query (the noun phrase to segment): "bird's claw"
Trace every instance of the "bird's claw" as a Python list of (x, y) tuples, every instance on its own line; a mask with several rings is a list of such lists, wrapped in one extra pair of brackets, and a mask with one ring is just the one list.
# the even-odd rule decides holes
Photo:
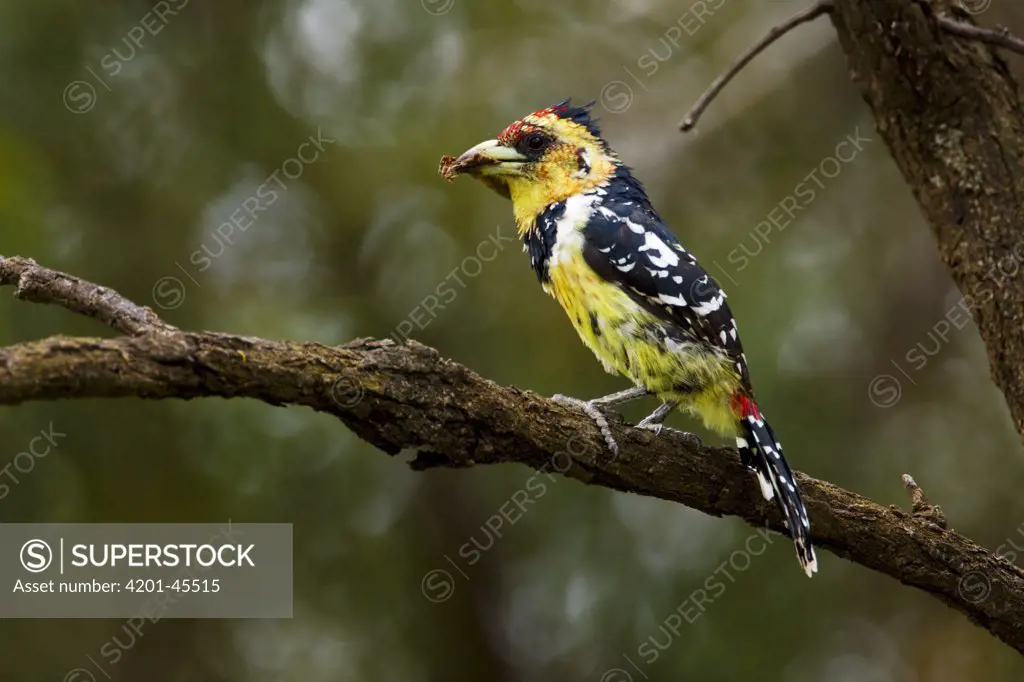
[(636, 425), (636, 428), (652, 431), (656, 435), (660, 435), (663, 429), (665, 428), (663, 423), (659, 422), (649, 422), (645, 419)]
[(592, 401), (586, 401), (576, 398), (559, 394), (555, 394), (552, 398), (552, 400), (577, 409), (583, 412), (595, 422), (599, 429), (609, 449), (616, 458), (619, 453), (619, 447), (613, 436), (607, 420), (597, 404)]
[(649, 422), (645, 419), (637, 424), (635, 428), (651, 431), (657, 436), (664, 431), (676, 434), (689, 441), (694, 448), (701, 448), (703, 444), (702, 439), (694, 433), (668, 427), (660, 422)]

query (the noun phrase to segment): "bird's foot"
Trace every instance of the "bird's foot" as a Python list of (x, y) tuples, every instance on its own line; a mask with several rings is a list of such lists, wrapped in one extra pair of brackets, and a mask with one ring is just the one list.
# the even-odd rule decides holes
[(703, 441), (697, 434), (665, 426), (662, 424), (645, 424), (642, 422), (636, 425), (636, 428), (652, 431), (655, 435), (659, 435), (663, 432), (675, 433), (689, 441), (694, 448), (701, 448), (703, 445)]
[(702, 440), (696, 434), (664, 426), (664, 420), (675, 406), (673, 403), (665, 403), (653, 413), (639, 422), (636, 426), (636, 428), (652, 431), (655, 435), (659, 435), (664, 431), (677, 434), (690, 441), (691, 445), (696, 448), (702, 447)]
[(619, 453), (619, 447), (612, 434), (611, 429), (605, 416), (598, 405), (603, 405), (598, 400), (586, 401), (576, 398), (559, 394), (552, 396), (552, 400), (577, 409), (583, 412), (595, 422), (599, 429), (609, 449), (616, 458)]

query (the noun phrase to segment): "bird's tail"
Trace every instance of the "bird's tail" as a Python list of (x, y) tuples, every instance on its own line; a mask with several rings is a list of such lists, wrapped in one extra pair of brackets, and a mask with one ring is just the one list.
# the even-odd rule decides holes
[(775, 499), (783, 515), (784, 522), (794, 542), (797, 558), (809, 578), (817, 571), (817, 563), (809, 532), (809, 518), (791, 470), (782, 454), (782, 447), (771, 428), (751, 399), (744, 397), (740, 400), (740, 434), (736, 439), (742, 463), (756, 474), (765, 500)]

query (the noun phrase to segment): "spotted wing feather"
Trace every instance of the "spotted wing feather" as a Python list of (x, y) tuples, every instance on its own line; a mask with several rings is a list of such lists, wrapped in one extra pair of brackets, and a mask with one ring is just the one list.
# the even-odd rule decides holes
[(625, 196), (599, 204), (584, 231), (585, 240), (583, 254), (587, 263), (601, 277), (618, 285), (638, 303), (658, 318), (668, 323), (685, 339), (702, 343), (725, 353), (735, 362), (744, 389), (750, 392), (749, 376), (736, 324), (720, 287), (668, 230), (653, 209), (642, 198)]

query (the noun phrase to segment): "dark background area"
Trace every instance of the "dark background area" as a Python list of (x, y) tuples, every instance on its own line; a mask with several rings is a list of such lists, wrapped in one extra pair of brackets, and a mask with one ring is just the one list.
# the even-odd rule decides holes
[[(805, 5), (791, 0), (676, 3), (663, 0), (483, 3), (466, 0), (241, 0), (96, 3), (8, 0), (0, 5), (0, 254), (25, 256), (116, 289), (182, 328), (338, 344), (359, 336), (388, 336), (404, 321), (417, 319), (412, 336), (499, 383), (590, 398), (627, 387), (623, 380), (606, 375), (538, 284), (518, 243), (490, 238), (515, 235), (509, 203), (467, 179), (448, 186), (436, 174), (438, 159), (494, 136), (512, 120), (564, 98), (594, 99), (607, 139), (643, 181), (666, 222), (729, 292), (759, 395), (796, 468), (888, 504), (910, 506), (899, 476), (911, 472), (958, 530), (990, 548), (1024, 546), (1024, 457), (981, 345), (911, 196), (850, 79), (827, 19), (787, 36), (744, 71), (708, 111), (695, 134), (681, 135), (675, 125), (707, 84), (769, 26)], [(756, 530), (735, 519), (711, 518), (680, 506), (557, 479), (499, 537), (485, 525), (534, 473), (518, 465), (418, 474), (360, 442), (336, 420), (309, 410), (242, 401), (157, 402), (84, 400), (0, 409), (0, 468), (50, 425), (67, 436), (0, 500), (3, 522), (287, 522), (295, 525), (295, 608), (291, 621), (163, 621), (147, 626), (115, 665), (98, 653), (114, 636), (127, 643), (123, 620), (2, 621), (0, 674), (8, 680), (59, 680), (95, 658), (115, 681), (584, 680), (607, 682), (741, 679), (848, 682), (1011, 682), (1024, 677), (1020, 656), (936, 600), (822, 551), (819, 576), (807, 581), (780, 535), (760, 554)], [(99, 323), (2, 295), (0, 341), (5, 344), (56, 334), (110, 335)], [(664, 622), (714, 575), (726, 587), (697, 617), (671, 632)], [(996, 0), (976, 20), (1024, 30), (1024, 7)], [(422, 585), (432, 570), (448, 570), (453, 580), (443, 602)], [(427, 315), (422, 304), (446, 280), (456, 295)], [(221, 225), (246, 204), (261, 209), (229, 234)], [(471, 565), (459, 552), (467, 542), (485, 548)], [(635, 421), (655, 405), (647, 401), (624, 410)], [(669, 424), (701, 432), (700, 426), (675, 415)], [(783, 222), (780, 205), (801, 208)]]

